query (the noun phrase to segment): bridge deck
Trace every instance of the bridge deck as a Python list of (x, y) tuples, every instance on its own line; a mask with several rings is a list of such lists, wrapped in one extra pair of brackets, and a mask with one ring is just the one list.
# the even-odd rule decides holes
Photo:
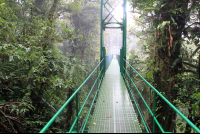
[(142, 132), (131, 101), (129, 95), (122, 77), (120, 73), (120, 70), (118, 62), (116, 58), (114, 58), (111, 62), (110, 66), (106, 72), (99, 94), (95, 108), (94, 113), (92, 117), (92, 121), (89, 127), (89, 133), (140, 133)]

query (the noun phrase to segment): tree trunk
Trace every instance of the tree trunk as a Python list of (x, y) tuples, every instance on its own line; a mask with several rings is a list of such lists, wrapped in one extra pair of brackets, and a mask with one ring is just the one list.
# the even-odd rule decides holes
[[(187, 10), (187, 0), (165, 0), (163, 4), (167, 4), (162, 8), (161, 8), (158, 14), (160, 17), (159, 23), (162, 23), (164, 21), (171, 21), (171, 17), (173, 17), (178, 26), (177, 25), (178, 28), (175, 27), (171, 25), (166, 25), (163, 33), (158, 32), (157, 35), (158, 35), (157, 40), (157, 44), (161, 45), (161, 47), (159, 47), (155, 46), (154, 66), (156, 69), (156, 71), (154, 71), (154, 82), (156, 83), (156, 87), (160, 93), (161, 92), (173, 105), (173, 102), (177, 95), (177, 93), (173, 88), (176, 83), (177, 83), (176, 76), (180, 71), (182, 65), (178, 64), (173, 70), (171, 67), (173, 62), (178, 58), (179, 58), (181, 45), (181, 38), (182, 32), (186, 24), (185, 23), (186, 14), (184, 12), (182, 13), (177, 11), (177, 13), (172, 15), (169, 11), (169, 9), (174, 10), (180, 7), (186, 10)], [(158, 120), (163, 128), (166, 132), (174, 132), (175, 124), (176, 114), (172, 108), (162, 99), (159, 97), (157, 97), (157, 106), (158, 110), (156, 111), (156, 115), (158, 115)], [(158, 127), (156, 128), (157, 132), (160, 132)], [(170, 78), (174, 78), (174, 79), (169, 81)], [(165, 36), (166, 40), (162, 38)]]
[[(70, 130), (72, 124), (72, 120), (74, 116), (74, 110), (72, 109), (76, 106), (73, 105), (74, 99), (72, 99), (68, 105), (67, 108), (67, 118), (66, 119), (67, 123), (66, 121), (67, 125), (66, 129), (69, 130)], [(73, 93), (73, 88), (70, 88), (68, 93), (68, 97), (66, 98), (70, 98)]]
[(84, 59), (85, 49), (83, 47), (81, 50), (81, 58)]

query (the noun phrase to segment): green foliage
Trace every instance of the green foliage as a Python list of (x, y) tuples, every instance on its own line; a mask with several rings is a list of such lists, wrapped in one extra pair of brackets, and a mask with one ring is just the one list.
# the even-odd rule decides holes
[[(1, 132), (28, 132), (32, 133), (39, 132), (49, 120), (64, 103), (68, 99), (67, 95), (72, 92), (82, 83), (86, 76), (86, 72), (85, 67), (80, 60), (75, 57), (71, 58), (71, 54), (64, 54), (63, 56), (57, 46), (58, 42), (65, 40), (78, 39), (85, 40), (84, 36), (77, 36), (75, 31), (72, 28), (66, 27), (66, 23), (62, 23), (60, 28), (57, 27), (55, 19), (53, 21), (48, 19), (51, 17), (48, 12), (54, 10), (47, 10), (47, 8), (53, 8), (51, 1), (44, 1), (44, 3), (51, 6), (41, 10), (37, 7), (38, 5), (32, 1), (23, 1), (22, 3), (4, 0), (0, 0), (0, 26), (1, 30), (0, 35), (0, 92), (0, 122), (2, 123), (0, 129)], [(68, 110), (67, 108), (56, 121), (55, 124), (56, 128), (52, 128), (47, 132), (60, 132), (66, 129), (62, 126), (56, 124), (62, 124), (69, 125), (64, 120), (69, 116), (66, 114)], [(83, 90), (81, 98), (84, 98), (86, 94)], [(87, 90), (87, 85), (83, 89)], [(44, 9), (45, 14), (41, 13)]]
[[(79, 14), (83, 9), (83, 0), (74, 0), (74, 1), (69, 3), (69, 8), (74, 12)], [(68, 8), (68, 7), (67, 6), (67, 8)]]
[[(178, 94), (177, 99), (176, 98), (175, 103), (179, 106), (188, 110), (188, 118), (196, 124), (194, 125), (198, 125), (199, 109), (199, 101), (200, 97), (199, 90), (199, 79), (195, 78), (195, 76), (190, 73), (182, 73), (184, 74), (180, 74), (176, 77), (181, 81), (181, 83), (177, 83), (179, 84), (172, 89), (177, 90)], [(189, 129), (188, 128), (184, 128), (184, 130), (186, 131), (185, 129)], [(181, 132), (182, 128), (179, 128)]]
[[(198, 29), (199, 21), (199, 11), (200, 9), (198, 5), (195, 5), (200, 2), (197, 0), (188, 1), (184, 0), (178, 0), (174, 1), (166, 0), (155, 1), (149, 0), (132, 0), (133, 13), (134, 13), (133, 17), (135, 21), (137, 26), (131, 29), (130, 33), (141, 39), (136, 43), (143, 48), (143, 54), (146, 54), (147, 60), (146, 67), (147, 65), (146, 75), (148, 80), (154, 83), (154, 84), (160, 92), (166, 92), (165, 96), (170, 100), (175, 102), (174, 103), (182, 109), (188, 111), (187, 117), (199, 127), (199, 101), (196, 95), (200, 92), (199, 89), (199, 58), (197, 61), (196, 59), (199, 55), (199, 27)], [(159, 122), (164, 126), (166, 130), (171, 129), (170, 131), (174, 131), (174, 127), (169, 126), (174, 123), (168, 113), (171, 110), (163, 107), (156, 112), (160, 115), (158, 118)], [(176, 128), (177, 132), (193, 132), (186, 123), (179, 124), (184, 120), (179, 120), (179, 118), (176, 118)], [(161, 106), (165, 105), (165, 102), (160, 102), (156, 105)], [(154, 61), (152, 65), (151, 64), (150, 60)], [(190, 50), (189, 47), (195, 48)], [(175, 115), (173, 112), (170, 116)]]
[(162, 23), (158, 25), (157, 29), (160, 29), (162, 33), (164, 31), (165, 27), (165, 26), (170, 24), (170, 21), (163, 21)]
[[(99, 53), (97, 47), (99, 44), (99, 38), (95, 35), (99, 32), (98, 19), (99, 12), (100, 7), (94, 2), (84, 1), (84, 5), (82, 0), (68, 1), (69, 2), (63, 1), (59, 4), (59, 0), (52, 1), (44, 0), (43, 1), (39, 0), (14, 1), (0, 0), (0, 71), (0, 132), (11, 132), (32, 133), (39, 132), (49, 120), (65, 102), (70, 96), (80, 85), (98, 62), (97, 58), (99, 57)], [(75, 101), (72, 99), (71, 104), (72, 108), (67, 107), (56, 120), (52, 127), (46, 132), (67, 132), (72, 124), (75, 111)], [(79, 107), (83, 102), (87, 94), (89, 89), (97, 76), (92, 76), (91, 80), (84, 86), (80, 92), (79, 100)], [(80, 117), (79, 124), (81, 126), (87, 113), (92, 100), (89, 99)], [(64, 43), (69, 42), (67, 50), (71, 49), (75, 51), (67, 51), (57, 47)], [(83, 55), (77, 57), (78, 50), (84, 50)], [(66, 9), (67, 4), (69, 7)]]
[(5, 3), (1, 3), (0, 6), (6, 5), (5, 4)]
[(152, 78), (152, 71), (149, 71), (147, 74), (148, 81), (149, 80), (153, 79)]

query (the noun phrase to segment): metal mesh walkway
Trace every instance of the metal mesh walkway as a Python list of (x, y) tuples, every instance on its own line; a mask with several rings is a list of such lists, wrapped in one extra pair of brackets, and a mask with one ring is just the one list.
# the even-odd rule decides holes
[(120, 73), (120, 70), (118, 62), (116, 58), (114, 58), (111, 62), (110, 66), (106, 72), (99, 94), (95, 108), (94, 113), (92, 117), (92, 121), (89, 127), (89, 133), (140, 133), (142, 132), (138, 121), (132, 104), (123, 79)]

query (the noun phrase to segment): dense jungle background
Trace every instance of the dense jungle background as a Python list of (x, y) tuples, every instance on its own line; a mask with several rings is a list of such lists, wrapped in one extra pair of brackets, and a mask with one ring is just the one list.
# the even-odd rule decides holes
[[(0, 0), (0, 133), (35, 133), (40, 131), (44, 126), (94, 69), (100, 61), (100, 0)], [(171, 102), (193, 122), (196, 126), (200, 128), (200, 55), (200, 0), (128, 0), (130, 9), (128, 13), (132, 21), (128, 22), (128, 30), (127, 59), (135, 68)], [(157, 118), (165, 130), (172, 132), (176, 132), (189, 133), (194, 132), (189, 125), (184, 122), (161, 98), (157, 97), (157, 107), (156, 112)], [(47, 132), (68, 132), (72, 124), (75, 117), (75, 99), (71, 102), (48, 130)], [(132, 77), (150, 107), (153, 108), (153, 90), (148, 87), (137, 75), (132, 72)], [(133, 86), (132, 89), (142, 110), (149, 127), (152, 129), (152, 118)], [(96, 75), (94, 75), (86, 84), (82, 89), (79, 103), (82, 104), (94, 82)], [(116, 36), (108, 36), (113, 31), (105, 31), (105, 46), (112, 48), (113, 41), (120, 40), (121, 33), (118, 31)], [(79, 120), (79, 126), (82, 126), (92, 101), (92, 96), (84, 108)], [(106, 52), (112, 54), (110, 49)], [(110, 0), (111, 4), (116, 1)], [(144, 130), (140, 119), (138, 115), (141, 125)]]

